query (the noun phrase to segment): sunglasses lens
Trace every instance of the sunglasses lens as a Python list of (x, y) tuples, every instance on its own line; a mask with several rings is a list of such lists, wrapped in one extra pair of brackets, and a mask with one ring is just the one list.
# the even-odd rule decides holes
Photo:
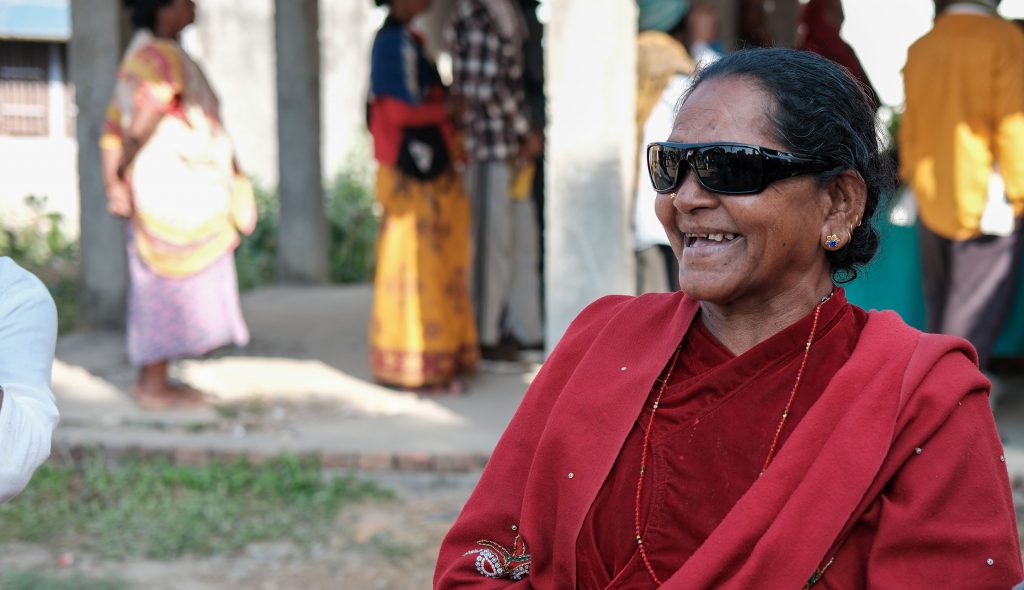
[(693, 161), (697, 175), (703, 185), (709, 189), (729, 193), (747, 193), (756, 191), (760, 187), (763, 176), (763, 165), (760, 151), (754, 147), (721, 145), (701, 148), (696, 151)]
[(662, 145), (654, 144), (648, 147), (648, 165), (652, 183), (655, 190), (660, 193), (670, 192), (675, 186), (680, 167), (686, 165), (684, 159), (685, 151), (680, 149)]

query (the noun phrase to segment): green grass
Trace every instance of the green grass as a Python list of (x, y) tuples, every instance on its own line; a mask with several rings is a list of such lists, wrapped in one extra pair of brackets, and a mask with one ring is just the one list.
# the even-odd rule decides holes
[(64, 547), (81, 547), (106, 558), (146, 557), (166, 560), (187, 554), (210, 555), (233, 552), (255, 541), (290, 540), (306, 546), (326, 538), (340, 509), (355, 502), (395, 497), (390, 491), (350, 476), (325, 478), (317, 461), (283, 457), (256, 466), (244, 461), (229, 464), (215, 463), (202, 467), (175, 466), (164, 460), (144, 461), (130, 460), (115, 468), (108, 467), (101, 455), (88, 458), (81, 467), (42, 466), (27, 489), (13, 501), (0, 507), (0, 542), (21, 541)]
[(66, 578), (60, 578), (42, 575), (34, 572), (17, 570), (0, 574), (0, 590), (127, 590), (128, 586), (125, 582), (119, 580), (86, 578), (81, 576), (77, 576)]

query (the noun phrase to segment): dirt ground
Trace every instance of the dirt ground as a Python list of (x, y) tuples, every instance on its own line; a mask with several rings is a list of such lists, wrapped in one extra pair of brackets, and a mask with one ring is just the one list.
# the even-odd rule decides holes
[(326, 543), (303, 548), (291, 543), (275, 542), (252, 544), (239, 554), (210, 557), (188, 557), (167, 561), (144, 560), (104, 561), (83, 553), (23, 543), (0, 545), (0, 571), (17, 570), (37, 572), (55, 578), (80, 576), (123, 580), (132, 589), (163, 590), (317, 590), (322, 589), (367, 590), (418, 590), (430, 588), (435, 559), (441, 540), (460, 510), (480, 473), (449, 475), (427, 474), (387, 474), (371, 477), (397, 493), (399, 499), (366, 503), (345, 509), (339, 516), (333, 533)]

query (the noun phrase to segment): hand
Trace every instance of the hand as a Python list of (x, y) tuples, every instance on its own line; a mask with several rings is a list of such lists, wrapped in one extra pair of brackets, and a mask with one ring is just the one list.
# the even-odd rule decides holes
[(719, 34), (719, 17), (717, 11), (712, 7), (705, 4), (701, 4), (694, 8), (689, 17), (688, 24), (690, 43), (696, 43), (701, 42), (710, 43), (716, 40)]
[(117, 180), (108, 185), (107, 190), (107, 209), (110, 214), (119, 217), (127, 218), (131, 216), (133, 212), (133, 196), (131, 188), (129, 184), (122, 180)]
[(518, 162), (526, 162), (534, 160), (540, 155), (544, 148), (544, 138), (542, 133), (535, 131), (531, 131), (522, 143), (517, 158)]

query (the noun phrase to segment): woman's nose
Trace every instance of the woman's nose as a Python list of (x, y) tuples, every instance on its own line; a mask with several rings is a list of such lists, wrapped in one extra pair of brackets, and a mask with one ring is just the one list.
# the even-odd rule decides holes
[(674, 195), (672, 201), (675, 208), (681, 212), (688, 213), (698, 209), (707, 208), (713, 208), (719, 205), (719, 196), (707, 190), (700, 184), (692, 170), (688, 170), (686, 175)]

